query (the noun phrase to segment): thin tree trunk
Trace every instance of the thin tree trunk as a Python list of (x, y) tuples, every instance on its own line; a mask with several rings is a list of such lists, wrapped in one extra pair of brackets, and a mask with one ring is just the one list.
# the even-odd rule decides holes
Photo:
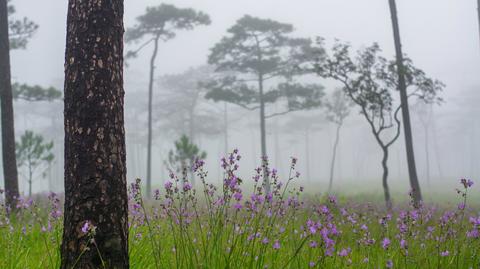
[(480, 0), (477, 0), (477, 11), (478, 15), (479, 29), (479, 34), (480, 32)]
[(270, 193), (270, 182), (269, 177), (267, 174), (268, 166), (267, 168), (268, 162), (267, 157), (266, 138), (265, 107), (263, 87), (263, 76), (264, 75), (260, 74), (258, 80), (259, 85), (260, 103), (260, 122), (261, 144), (262, 164), (264, 175), (263, 182), (265, 190), (266, 193)]
[[(33, 196), (32, 195), (32, 179), (33, 175), (32, 170), (32, 168), (29, 164), (29, 175), (28, 179), (29, 189), (29, 197)], [(30, 161), (29, 162), (30, 164)]]
[(310, 143), (309, 134), (309, 130), (307, 129), (305, 133), (305, 144), (306, 148), (305, 149), (306, 159), (307, 181), (311, 181), (310, 160)]
[[(425, 149), (426, 173), (427, 181), (427, 185), (430, 186), (430, 161), (429, 142), (429, 134), (428, 125), (424, 125), (425, 135), (425, 139), (424, 144)], [(428, 124), (427, 122), (426, 124)]]
[(228, 111), (227, 102), (224, 102), (224, 152), (226, 157), (228, 153), (229, 152), (228, 135)]
[[(126, 154), (125, 149), (123, 67), (123, 16), (124, 8), (123, 1), (70, 0), (68, 6), (65, 70), (64, 107), (65, 141), (65, 205), (63, 239), (61, 246), (61, 269), (74, 268), (129, 268), (128, 237), (128, 206), (126, 176)], [(90, 227), (96, 226), (95, 234), (84, 234), (82, 227)], [(96, 245), (91, 244), (91, 235)], [(87, 221), (90, 225), (84, 226)]]
[(415, 206), (418, 206), (422, 198), (421, 192), (416, 169), (414, 153), (412, 134), (409, 111), (407, 91), (404, 70), (403, 59), (403, 55), (401, 46), (400, 33), (397, 15), (397, 10), (395, 0), (389, 0), (390, 9), (393, 29), (396, 54), (396, 61), (398, 76), (398, 88), (400, 95), (402, 111), (402, 115), (404, 130), (406, 150), (410, 184), (412, 191)]
[(392, 203), (388, 184), (388, 177), (389, 173), (388, 164), (388, 148), (382, 147), (383, 152), (382, 165), (383, 171), (382, 180), (382, 184), (384, 192), (384, 197), (386, 205), (387, 210), (391, 211), (392, 207)]
[(336, 130), (336, 135), (334, 144), (333, 151), (330, 168), (330, 174), (328, 192), (330, 193), (332, 189), (333, 185), (333, 181), (335, 164), (337, 149), (339, 141), (339, 137), (340, 131), (342, 125), (340, 124), (338, 124)]
[(146, 185), (146, 197), (149, 198), (151, 197), (151, 190), (152, 180), (151, 175), (152, 153), (152, 109), (153, 93), (154, 73), (155, 65), (155, 61), (158, 51), (158, 43), (159, 39), (157, 36), (154, 40), (154, 49), (150, 61), (149, 87), (148, 98), (148, 130), (147, 153), (147, 162)]
[(6, 204), (9, 207), (14, 210), (16, 200), (19, 196), (17, 164), (16, 161), (14, 123), (14, 119), (13, 102), (11, 82), (9, 36), (8, 21), (7, 0), (0, 0), (0, 94), (1, 116), (2, 146), (3, 169)]

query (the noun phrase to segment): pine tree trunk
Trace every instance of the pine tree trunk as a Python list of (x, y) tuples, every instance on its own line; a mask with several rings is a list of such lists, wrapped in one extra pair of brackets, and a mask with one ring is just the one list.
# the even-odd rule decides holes
[(15, 144), (14, 121), (13, 102), (11, 82), (9, 37), (7, 4), (7, 0), (0, 0), (0, 91), (1, 113), (2, 148), (4, 183), (6, 201), (6, 205), (15, 210), (15, 201), (19, 196), (17, 167), (16, 160)]
[(311, 181), (310, 161), (310, 135), (308, 127), (305, 132), (305, 151), (306, 159), (305, 157), (306, 165), (306, 171), (307, 181)]
[[(429, 140), (429, 130), (428, 125), (426, 125), (424, 126), (425, 134), (425, 146), (424, 144), (425, 150), (425, 155), (426, 169), (427, 185), (430, 186), (430, 159)], [(426, 124), (428, 124), (427, 122)]]
[(333, 181), (335, 164), (337, 149), (339, 141), (340, 130), (342, 125), (340, 124), (338, 124), (336, 130), (336, 135), (333, 150), (330, 168), (330, 174), (328, 192), (330, 193), (332, 189), (333, 185)]
[(151, 187), (152, 183), (151, 174), (152, 152), (152, 109), (153, 93), (154, 73), (155, 65), (155, 61), (158, 51), (158, 43), (159, 39), (158, 37), (154, 39), (154, 50), (150, 60), (149, 88), (148, 99), (148, 130), (147, 153), (147, 164), (146, 187), (146, 197), (149, 198), (151, 197)]
[(261, 143), (261, 152), (262, 164), (264, 175), (263, 182), (265, 190), (266, 193), (270, 193), (270, 186), (269, 177), (267, 174), (267, 168), (268, 170), (267, 164), (268, 160), (267, 159), (266, 136), (266, 125), (265, 120), (266, 122), (265, 113), (265, 107), (263, 87), (263, 77), (260, 73), (258, 80), (259, 84), (260, 106), (260, 121)]
[(407, 91), (404, 71), (403, 56), (401, 45), (400, 34), (395, 0), (389, 0), (390, 9), (393, 29), (396, 54), (396, 62), (398, 74), (398, 89), (400, 93), (400, 97), (402, 110), (402, 115), (404, 130), (407, 159), (409, 174), (410, 184), (412, 191), (415, 206), (418, 206), (422, 198), (420, 187), (418, 180), (415, 162), (413, 143), (412, 134), (409, 111)]
[(228, 111), (227, 102), (224, 102), (224, 153), (226, 157), (229, 152), (229, 148), (228, 135)]
[[(61, 268), (89, 268), (129, 268), (128, 243), (128, 230), (125, 139), (124, 122), (123, 55), (123, 0), (70, 0), (68, 7), (65, 65), (64, 111), (65, 137), (65, 206), (63, 239), (61, 247)], [(94, 237), (95, 246), (89, 241), (90, 236), (81, 230), (87, 220), (97, 228)]]

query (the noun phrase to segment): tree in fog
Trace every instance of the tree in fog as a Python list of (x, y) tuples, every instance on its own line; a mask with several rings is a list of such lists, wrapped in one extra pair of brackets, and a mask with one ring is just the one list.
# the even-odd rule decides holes
[(44, 142), (44, 137), (29, 130), (27, 130), (21, 137), (19, 142), (16, 143), (16, 155), (19, 168), (26, 168), (27, 172), (28, 194), (30, 198), (32, 194), (32, 184), (34, 176), (42, 169), (41, 173), (44, 178), (46, 171), (53, 161), (54, 159), (54, 155), (52, 151), (53, 147), (53, 141), (49, 142)]
[(178, 140), (174, 142), (175, 149), (169, 151), (168, 158), (169, 163), (173, 170), (179, 173), (182, 173), (184, 178), (183, 177), (184, 182), (187, 178), (187, 175), (190, 175), (192, 185), (195, 185), (194, 177), (194, 173), (192, 169), (196, 161), (204, 159), (207, 157), (207, 153), (205, 151), (201, 151), (198, 146), (193, 143), (188, 137), (187, 135), (182, 135)]
[(155, 63), (158, 52), (159, 41), (165, 42), (175, 37), (177, 31), (184, 30), (191, 30), (197, 26), (210, 24), (210, 19), (208, 15), (194, 10), (190, 8), (178, 8), (172, 5), (166, 4), (162, 4), (155, 7), (147, 7), (145, 14), (137, 17), (137, 24), (127, 30), (125, 38), (125, 43), (138, 43), (143, 42), (138, 49), (128, 52), (126, 57), (136, 57), (141, 50), (151, 43), (153, 43), (153, 51), (150, 60), (150, 64), (148, 98), (148, 130), (147, 153), (147, 173), (146, 180), (147, 184), (146, 193), (149, 198), (151, 195), (151, 161), (152, 139), (152, 108), (153, 92)]
[(205, 91), (201, 84), (211, 76), (211, 68), (207, 66), (201, 66), (203, 67), (191, 68), (184, 72), (179, 74), (166, 75), (159, 77), (159, 100), (155, 104), (157, 111), (154, 116), (154, 122), (160, 122), (162, 131), (169, 132), (176, 138), (186, 134), (191, 142), (195, 142), (198, 135), (207, 135), (211, 136), (221, 133), (223, 128), (222, 124), (221, 113), (218, 108), (213, 107), (211, 103), (207, 103), (204, 97)]
[[(321, 130), (325, 124), (323, 116), (313, 114), (315, 115), (297, 115), (291, 116), (289, 120), (278, 130), (282, 133), (287, 133), (296, 134), (297, 138), (299, 133), (302, 137), (303, 135), (302, 140), (305, 146), (305, 158), (304, 162), (306, 165), (306, 181), (312, 181), (311, 172), (311, 167), (310, 169), (311, 162), (310, 158), (312, 149), (311, 140), (311, 134)], [(295, 141), (296, 139), (291, 140)]]
[(66, 49), (65, 62), (64, 114), (65, 134), (65, 194), (63, 240), (61, 246), (61, 268), (129, 268), (128, 237), (128, 208), (124, 119), (123, 56), (123, 16), (124, 6), (122, 1), (70, 0), (68, 4)]
[(351, 107), (352, 103), (345, 94), (342, 89), (336, 89), (324, 104), (326, 111), (326, 119), (332, 123), (336, 125), (335, 132), (335, 138), (334, 142), (330, 167), (329, 183), (328, 192), (330, 193), (333, 185), (334, 171), (337, 152), (337, 148), (339, 143), (341, 129), (344, 123), (345, 118), (350, 114)]
[[(382, 164), (383, 172), (382, 181), (387, 208), (391, 209), (392, 205), (388, 184), (388, 177), (389, 173), (388, 166), (389, 148), (398, 138), (400, 134), (401, 122), (398, 116), (402, 106), (395, 101), (393, 95), (398, 88), (398, 77), (396, 61), (389, 61), (379, 55), (380, 49), (377, 43), (358, 52), (356, 58), (352, 59), (349, 50), (349, 45), (336, 42), (332, 49), (332, 54), (319, 58), (315, 67), (318, 74), (325, 78), (330, 78), (340, 82), (346, 95), (350, 98), (352, 102), (360, 108), (360, 113), (366, 120), (376, 141), (381, 148), (383, 153)], [(440, 81), (429, 79), (423, 71), (415, 67), (410, 59), (404, 59), (404, 71), (406, 87), (411, 90), (407, 93), (409, 98), (415, 98), (426, 103), (434, 103), (440, 100), (436, 95), (445, 87)]]
[(412, 195), (415, 205), (418, 206), (422, 198), (420, 187), (417, 174), (414, 151), (412, 134), (409, 110), (408, 99), (407, 86), (404, 62), (401, 44), (399, 25), (398, 21), (396, 4), (395, 0), (389, 0), (389, 2), (393, 31), (396, 56), (397, 85), (400, 97), (403, 125), (404, 128), (405, 144), (409, 176)]
[[(297, 82), (296, 77), (305, 74), (296, 67), (308, 59), (312, 48), (310, 39), (302, 38), (295, 38), (290, 36), (294, 29), (292, 25), (266, 19), (261, 19), (246, 15), (238, 20), (235, 25), (228, 29), (228, 34), (219, 41), (211, 50), (208, 60), (209, 64), (214, 65), (217, 72), (224, 72), (228, 74), (205, 85), (209, 90), (206, 97), (218, 101), (224, 101), (235, 104), (249, 110), (259, 109), (261, 142), (261, 151), (262, 157), (267, 156), (266, 133), (266, 119), (294, 111), (313, 108), (319, 105), (322, 94), (322, 86), (315, 84), (308, 84)], [(278, 102), (284, 99), (285, 109), (269, 114), (266, 110), (266, 105)], [(267, 193), (269, 190), (269, 179), (265, 177), (265, 186)]]
[(37, 25), (26, 18), (19, 20), (12, 19), (12, 15), (16, 12), (14, 6), (8, 4), (9, 0), (0, 0), (0, 91), (1, 113), (2, 147), (2, 151), (4, 182), (6, 201), (7, 206), (14, 209), (15, 198), (19, 196), (18, 183), (18, 174), (15, 153), (15, 140), (14, 123), (13, 100), (11, 77), (10, 54), (10, 49), (25, 49), (29, 39), (37, 29)]
[(431, 104), (426, 104), (423, 102), (419, 101), (412, 106), (412, 110), (414, 114), (416, 114), (419, 121), (422, 127), (424, 134), (424, 139), (423, 143), (425, 156), (425, 165), (426, 181), (429, 187), (430, 185), (431, 176), (430, 173), (430, 141), (431, 123), (433, 119), (433, 108)]

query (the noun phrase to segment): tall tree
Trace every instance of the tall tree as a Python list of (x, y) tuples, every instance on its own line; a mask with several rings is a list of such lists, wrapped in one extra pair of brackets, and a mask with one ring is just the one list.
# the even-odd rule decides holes
[[(337, 43), (333, 46), (332, 55), (318, 60), (315, 67), (318, 74), (323, 77), (333, 79), (341, 83), (344, 91), (355, 105), (360, 108), (360, 112), (368, 123), (372, 133), (383, 154), (382, 163), (383, 172), (382, 181), (386, 205), (389, 210), (392, 206), (388, 182), (389, 171), (388, 167), (389, 149), (398, 138), (400, 134), (401, 124), (399, 113), (402, 107), (401, 103), (397, 105), (393, 96), (394, 91), (398, 89), (398, 75), (396, 61), (389, 61), (379, 55), (380, 49), (377, 44), (359, 51), (355, 59), (350, 58), (349, 45)], [(407, 96), (428, 103), (434, 103), (442, 100), (437, 96), (444, 86), (441, 82), (428, 78), (423, 71), (415, 67), (410, 59), (405, 59), (403, 69), (406, 79), (406, 86), (411, 89)]]
[[(218, 101), (224, 101), (238, 105), (249, 110), (259, 109), (261, 150), (262, 158), (266, 162), (267, 151), (266, 138), (266, 119), (274, 116), (281, 115), (298, 110), (313, 108), (319, 105), (322, 94), (322, 86), (314, 84), (303, 84), (296, 81), (295, 77), (305, 74), (295, 67), (307, 60), (311, 47), (311, 40), (303, 38), (294, 38), (289, 35), (294, 31), (292, 25), (266, 19), (261, 19), (246, 15), (238, 20), (235, 25), (230, 28), (227, 35), (211, 49), (208, 62), (216, 67), (216, 72), (225, 72), (229, 74), (213, 81), (206, 85), (210, 90), (206, 97)], [(286, 100), (286, 107), (283, 111), (267, 114), (266, 105), (275, 103), (283, 98)], [(269, 191), (269, 181), (266, 175), (264, 182), (266, 191)], [(267, 169), (264, 162), (263, 167)]]
[(160, 6), (154, 7), (147, 7), (145, 14), (137, 17), (137, 24), (133, 27), (127, 30), (125, 41), (128, 43), (137, 43), (145, 41), (137, 50), (127, 52), (127, 57), (136, 57), (139, 52), (149, 44), (153, 42), (153, 51), (150, 60), (150, 65), (148, 93), (148, 130), (147, 153), (147, 172), (146, 179), (147, 187), (146, 189), (147, 197), (151, 197), (151, 163), (152, 141), (152, 108), (155, 62), (157, 57), (159, 41), (168, 41), (176, 36), (176, 31), (183, 30), (191, 30), (197, 26), (210, 24), (210, 19), (208, 15), (189, 8), (178, 8), (172, 5), (166, 4), (161, 4)]
[(390, 11), (391, 15), (396, 55), (396, 61), (398, 77), (398, 90), (400, 94), (400, 98), (403, 124), (404, 129), (405, 143), (410, 184), (410, 185), (415, 205), (418, 205), (422, 198), (421, 191), (418, 179), (415, 161), (413, 142), (410, 118), (408, 100), (407, 88), (405, 74), (406, 70), (405, 69), (403, 55), (401, 45), (400, 33), (395, 0), (389, 0)]
[(325, 102), (326, 114), (326, 119), (336, 125), (335, 132), (335, 137), (330, 166), (330, 171), (328, 192), (330, 193), (332, 189), (333, 183), (335, 163), (337, 154), (337, 148), (339, 143), (340, 135), (340, 131), (344, 123), (345, 119), (350, 113), (351, 102), (342, 90), (343, 89), (336, 89), (332, 94), (329, 99)]
[[(123, 16), (124, 6), (122, 0), (70, 0), (68, 4), (67, 30), (65, 64), (64, 112), (65, 134), (65, 205), (63, 239), (61, 247), (61, 268), (129, 268), (128, 243), (128, 204), (126, 178), (126, 164), (124, 119), (123, 56)], [(91, 245), (93, 239), (96, 245)]]
[(6, 200), (6, 205), (14, 209), (15, 198), (19, 196), (18, 183), (18, 176), (17, 165), (15, 155), (14, 113), (13, 108), (13, 99), (11, 79), (10, 60), (10, 49), (25, 49), (29, 39), (35, 32), (39, 28), (36, 24), (26, 18), (19, 20), (11, 18), (15, 12), (14, 6), (8, 4), (9, 0), (0, 0), (0, 92), (1, 114), (2, 144), (3, 169)]

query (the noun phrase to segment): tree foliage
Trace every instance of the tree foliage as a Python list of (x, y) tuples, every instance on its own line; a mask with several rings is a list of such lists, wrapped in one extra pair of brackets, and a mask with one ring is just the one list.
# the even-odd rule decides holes
[[(34, 22), (25, 17), (21, 19), (15, 19), (11, 17), (16, 13), (15, 7), (11, 4), (8, 5), (9, 29), (9, 33), (10, 49), (25, 49), (27, 45), (29, 40), (35, 33), (38, 30), (39, 26)], [(10, 0), (6, 1), (10, 3)]]
[(44, 88), (38, 85), (31, 86), (26, 84), (13, 83), (12, 86), (13, 94), (13, 98), (17, 100), (34, 101), (53, 101), (58, 100), (62, 98), (62, 92), (57, 89), (53, 87)]
[[(320, 103), (323, 88), (316, 84), (306, 84), (298, 82), (295, 78), (306, 73), (296, 67), (310, 59), (314, 49), (311, 45), (311, 40), (306, 38), (296, 38), (290, 36), (294, 29), (292, 25), (246, 15), (238, 20), (235, 25), (228, 30), (228, 35), (224, 37), (212, 48), (208, 59), (209, 63), (215, 66), (217, 72), (225, 74), (210, 82), (204, 86), (210, 90), (205, 97), (218, 101), (230, 102), (250, 110), (259, 108), (262, 100), (265, 104), (276, 102), (285, 98), (287, 106), (281, 114), (293, 111), (317, 107)], [(268, 81), (270, 87), (261, 89), (263, 83)], [(272, 114), (265, 117), (275, 116)]]
[[(323, 54), (316, 60), (315, 69), (320, 76), (333, 79), (340, 82), (345, 93), (360, 109), (360, 113), (364, 116), (380, 144), (386, 146), (391, 145), (396, 139), (400, 131), (400, 121), (398, 113), (401, 107), (392, 94), (398, 89), (397, 84), (398, 79), (395, 60), (390, 61), (379, 55), (380, 51), (378, 44), (359, 50), (355, 58), (350, 57), (350, 45), (337, 42), (333, 47), (331, 56)], [(442, 82), (427, 77), (424, 71), (415, 67), (411, 59), (406, 58), (403, 71), (406, 77), (409, 98), (416, 98), (426, 103), (438, 103), (443, 100), (437, 95), (445, 87)], [(391, 128), (395, 129), (393, 138), (383, 141), (381, 135), (385, 131)]]
[(127, 57), (135, 57), (141, 48), (155, 39), (159, 39), (163, 41), (167, 41), (175, 37), (178, 30), (191, 30), (197, 26), (210, 24), (210, 19), (208, 15), (190, 8), (178, 8), (169, 4), (162, 4), (155, 7), (147, 7), (145, 14), (142, 15), (136, 18), (137, 24), (127, 30), (125, 37), (125, 42), (130, 43), (138, 43), (146, 38), (147, 40), (138, 50), (127, 52)]
[(189, 167), (192, 167), (195, 161), (199, 159), (205, 159), (207, 155), (206, 151), (201, 151), (198, 146), (191, 142), (187, 135), (182, 135), (179, 140), (174, 142), (175, 148), (169, 152), (168, 157), (169, 163), (174, 166), (176, 171), (183, 171)]

